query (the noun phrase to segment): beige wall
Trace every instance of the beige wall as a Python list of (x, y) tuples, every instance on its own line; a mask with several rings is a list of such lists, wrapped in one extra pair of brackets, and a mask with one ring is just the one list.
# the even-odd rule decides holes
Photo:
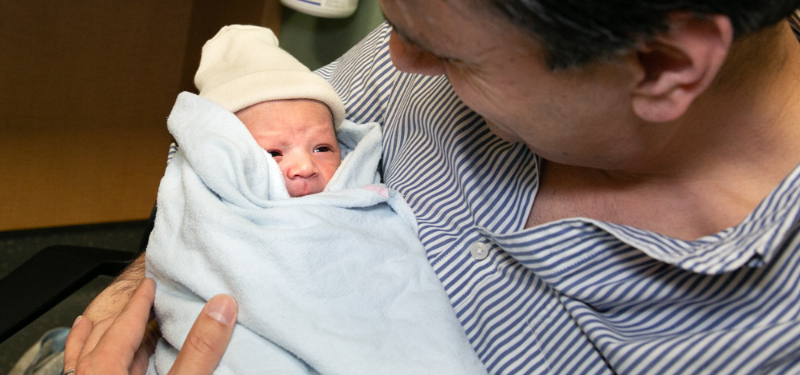
[(242, 0), (221, 2), (212, 0), (80, 0), (32, 0), (22, 1), (0, 0), (0, 159), (0, 230), (7, 230), (129, 220), (147, 218), (154, 202), (170, 139), (166, 129), (165, 120), (178, 92), (191, 89), (191, 78), (198, 63), (200, 47), (221, 25), (231, 23), (263, 24), (275, 27), (281, 22), (278, 0)]

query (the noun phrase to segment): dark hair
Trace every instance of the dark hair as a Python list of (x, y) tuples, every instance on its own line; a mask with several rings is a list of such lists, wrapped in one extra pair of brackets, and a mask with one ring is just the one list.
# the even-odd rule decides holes
[(645, 41), (667, 28), (666, 19), (671, 12), (690, 12), (700, 17), (710, 14), (720, 14), (728, 16), (731, 20), (736, 37), (760, 30), (785, 18), (800, 6), (800, 0), (610, 0), (606, 1), (594, 0), (480, 0), (490, 2), (502, 14), (543, 43), (548, 53), (548, 61), (553, 70), (577, 66), (599, 59), (611, 57), (614, 53), (632, 48), (638, 42)]

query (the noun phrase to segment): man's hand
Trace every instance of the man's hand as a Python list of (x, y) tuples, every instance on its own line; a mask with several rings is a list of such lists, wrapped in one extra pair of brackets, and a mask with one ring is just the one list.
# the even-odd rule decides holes
[[(155, 293), (155, 283), (150, 279), (146, 279), (134, 293), (120, 314), (110, 324), (106, 319), (98, 325), (105, 325), (102, 330), (93, 329), (94, 324), (86, 318), (77, 320), (67, 341), (68, 345), (79, 345), (84, 347), (77, 362), (70, 362), (65, 356), (65, 370), (76, 369), (75, 374), (83, 375), (100, 374), (144, 374), (150, 353), (142, 349), (141, 343), (149, 317)], [(239, 307), (230, 296), (218, 295), (209, 300), (195, 322), (172, 368), (169, 373), (177, 375), (211, 374), (219, 362), (231, 337)]]
[[(99, 339), (120, 314), (136, 290), (145, 278), (145, 255), (144, 254), (134, 260), (131, 264), (114, 282), (92, 301), (81, 316), (75, 321), (74, 326), (83, 324), (81, 330), (72, 329), (66, 342), (64, 357), (66, 369), (75, 369), (82, 352), (91, 352)], [(145, 358), (151, 354), (158, 337), (151, 338), (151, 342), (143, 343), (143, 351), (149, 351)]]

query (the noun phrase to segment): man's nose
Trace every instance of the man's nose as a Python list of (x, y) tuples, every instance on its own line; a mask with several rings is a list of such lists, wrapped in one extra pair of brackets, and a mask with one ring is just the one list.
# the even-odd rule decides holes
[(433, 76), (445, 74), (445, 68), (443, 62), (436, 56), (413, 45), (406, 42), (394, 31), (391, 32), (389, 45), (390, 47), (390, 56), (393, 64), (398, 70), (409, 73), (414, 73)]

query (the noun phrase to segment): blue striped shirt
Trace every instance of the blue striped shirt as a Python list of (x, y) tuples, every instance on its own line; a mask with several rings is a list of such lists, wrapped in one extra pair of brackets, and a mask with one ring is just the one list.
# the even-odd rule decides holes
[(506, 143), (489, 132), (483, 120), (460, 102), (445, 78), (401, 73), (393, 68), (388, 53), (389, 26), (383, 25), (339, 60), (317, 71), (332, 83), (345, 102), (349, 119), (358, 122), (380, 122), (384, 127), (384, 169), (386, 184), (404, 195), (417, 216), (420, 236), (431, 264), (443, 284), (471, 344), (491, 374), (561, 374), (642, 373), (665, 374), (718, 373), (777, 373), (800, 372), (800, 167), (787, 177), (742, 223), (717, 234), (689, 242), (631, 227), (581, 218), (567, 219), (527, 229), (523, 228), (537, 190), (539, 158), (522, 145)]

